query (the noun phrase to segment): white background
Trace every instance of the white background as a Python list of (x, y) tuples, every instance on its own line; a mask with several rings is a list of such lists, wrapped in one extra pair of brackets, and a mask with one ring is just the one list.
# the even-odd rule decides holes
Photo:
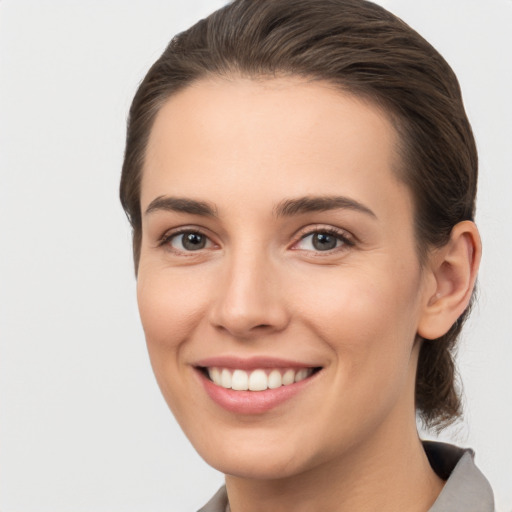
[[(168, 412), (151, 373), (136, 308), (128, 226), (118, 201), (118, 182), (123, 151), (126, 114), (136, 85), (173, 35), (224, 3), (219, 0), (160, 1), (156, 0), (0, 0), (0, 511), (5, 512), (196, 511), (220, 485), (223, 478), (199, 459)], [(461, 346), (460, 367), (466, 394), (466, 419), (443, 437), (477, 450), (477, 462), (494, 486), (499, 511), (512, 511), (512, 290), (512, 98), (512, 0), (381, 0), (382, 4), (409, 22), (441, 51), (458, 74), (479, 147), (481, 162), (478, 221), (484, 241), (479, 303)]]

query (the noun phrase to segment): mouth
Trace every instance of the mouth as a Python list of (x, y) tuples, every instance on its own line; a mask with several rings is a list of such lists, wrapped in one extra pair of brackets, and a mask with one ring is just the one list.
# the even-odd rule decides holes
[(323, 366), (316, 366), (295, 362), (261, 357), (249, 359), (243, 359), (228, 357), (218, 357), (198, 362), (193, 366), (200, 382), (208, 397), (217, 405), (231, 413), (246, 415), (257, 415), (266, 413), (291, 400), (296, 396), (303, 396), (304, 390), (312, 386), (322, 372)]
[(225, 389), (231, 389), (237, 391), (249, 391), (258, 392), (286, 387), (303, 381), (309, 378), (316, 373), (321, 370), (321, 367), (279, 368), (256, 368), (252, 370), (247, 370), (239, 368), (231, 368), (213, 366), (198, 368), (205, 377), (216, 385)]

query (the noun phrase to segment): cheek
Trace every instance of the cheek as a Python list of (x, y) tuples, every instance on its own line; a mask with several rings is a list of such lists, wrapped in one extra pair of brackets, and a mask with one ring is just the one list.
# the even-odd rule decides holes
[(304, 296), (303, 315), (335, 353), (339, 363), (345, 366), (350, 373), (361, 375), (360, 371), (364, 366), (372, 365), (375, 372), (391, 366), (406, 366), (416, 332), (420, 287), (419, 271), (409, 270), (409, 279), (394, 279), (394, 271), (381, 272), (376, 266), (374, 271), (367, 269), (346, 269), (336, 275), (326, 277), (325, 281), (316, 280), (315, 292)]
[[(201, 287), (193, 285), (195, 281), (189, 278), (185, 281), (169, 272), (148, 270), (139, 272), (137, 287), (137, 297), (140, 316), (144, 331), (151, 364), (156, 380), (167, 403), (179, 421), (183, 413), (183, 408), (187, 409), (190, 405), (190, 398), (186, 385), (189, 368), (183, 364), (183, 351), (204, 315)], [(188, 399), (183, 401), (183, 396)]]
[(137, 287), (137, 296), (140, 315), (148, 346), (151, 356), (153, 351), (175, 351), (189, 337), (200, 319), (204, 317), (204, 305), (207, 292), (199, 280), (181, 277), (170, 272), (155, 272), (139, 272)]
[[(325, 415), (334, 415), (333, 423), (343, 425), (346, 431), (363, 433), (372, 430), (392, 410), (405, 404), (410, 404), (411, 394), (411, 377), (416, 369), (412, 355), (417, 323), (419, 287), (414, 286), (414, 276), (406, 285), (392, 278), (383, 278), (386, 274), (357, 273), (353, 270), (337, 288), (328, 293), (318, 294), (308, 307), (316, 313), (308, 316), (311, 327), (330, 349), (332, 356), (332, 393), (321, 408)], [(338, 429), (333, 434), (335, 443)]]

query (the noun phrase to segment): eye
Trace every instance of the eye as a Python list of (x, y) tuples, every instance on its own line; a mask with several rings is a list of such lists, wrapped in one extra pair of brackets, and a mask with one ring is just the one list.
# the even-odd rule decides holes
[(345, 236), (337, 231), (321, 230), (305, 234), (294, 247), (294, 249), (309, 251), (324, 252), (338, 249), (344, 246), (351, 246), (354, 244)]
[(175, 233), (165, 238), (162, 242), (168, 244), (175, 250), (183, 252), (198, 251), (212, 246), (212, 243), (210, 239), (202, 233), (194, 231), (184, 231), (179, 233)]

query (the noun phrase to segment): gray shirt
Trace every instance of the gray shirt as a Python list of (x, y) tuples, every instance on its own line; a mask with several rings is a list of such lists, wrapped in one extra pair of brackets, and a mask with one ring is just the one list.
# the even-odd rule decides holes
[[(446, 480), (446, 484), (429, 512), (494, 512), (494, 502), (493, 493), (489, 483), (474, 463), (474, 452), (470, 449), (462, 449), (449, 444), (428, 441), (424, 441), (423, 445), (431, 466), (441, 479)], [(207, 504), (197, 512), (229, 512), (226, 489), (224, 485)]]

